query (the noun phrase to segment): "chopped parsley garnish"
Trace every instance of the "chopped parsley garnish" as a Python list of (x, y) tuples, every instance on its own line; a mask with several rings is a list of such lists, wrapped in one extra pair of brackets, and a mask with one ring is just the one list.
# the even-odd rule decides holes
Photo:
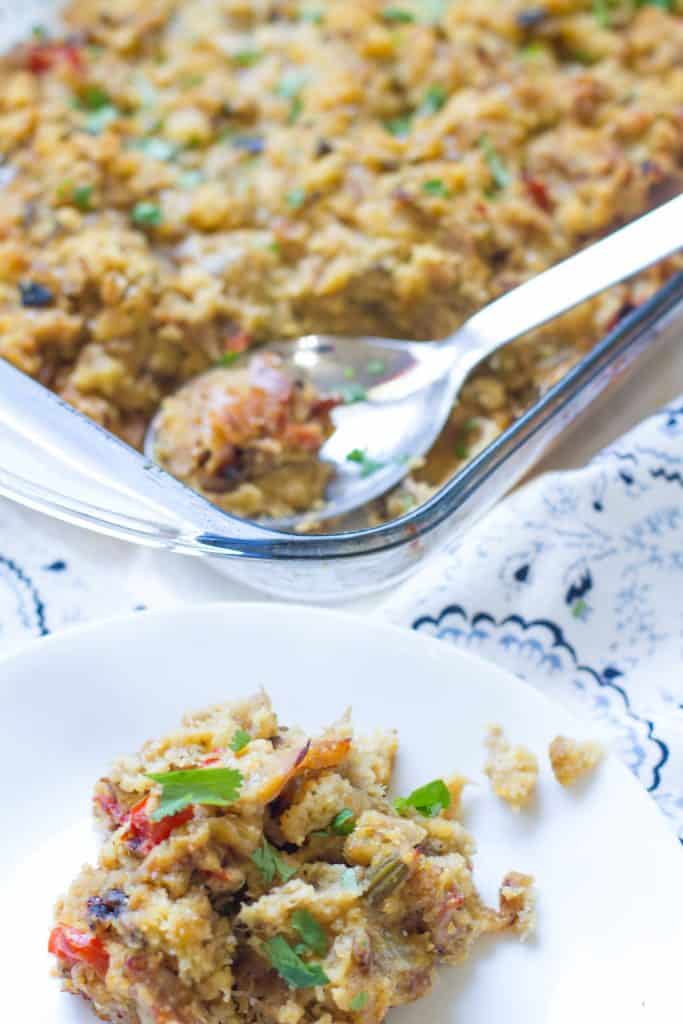
[(95, 85), (89, 85), (79, 94), (78, 101), (78, 106), (82, 109), (92, 111), (98, 111), (104, 108), (113, 106), (110, 101), (109, 95), (102, 87)]
[(386, 366), (385, 362), (380, 359), (369, 360), (366, 366), (366, 371), (369, 375), (378, 376), (385, 372)]
[(536, 59), (544, 55), (547, 51), (546, 45), (538, 41), (532, 41), (520, 48), (520, 52), (523, 57), (527, 59)]
[(161, 209), (159, 205), (148, 201), (139, 201), (133, 208), (131, 216), (134, 223), (140, 226), (150, 226), (154, 227), (160, 225), (163, 219)]
[(423, 816), (429, 818), (434, 817), (451, 805), (451, 794), (443, 779), (437, 779), (415, 790), (407, 797), (394, 799), (394, 807), (399, 814), (409, 808), (415, 809)]
[(114, 121), (119, 117), (119, 112), (117, 108), (111, 105), (106, 105), (89, 113), (85, 121), (84, 128), (87, 133), (93, 135), (99, 135)]
[(593, 14), (600, 27), (605, 28), (609, 27), (611, 19), (609, 5), (609, 0), (593, 0)]
[(353, 367), (348, 366), (343, 369), (343, 377), (348, 380), (355, 378), (355, 371)]
[(296, 187), (285, 194), (285, 200), (288, 206), (292, 209), (299, 209), (305, 202), (307, 197), (304, 189), (300, 187)]
[(32, 26), (31, 33), (33, 37), (37, 40), (46, 41), (49, 37), (49, 33), (46, 27), (40, 24), (35, 24), (37, 25)]
[(291, 101), (290, 109), (288, 117), (288, 121), (291, 125), (298, 119), (303, 109), (303, 102), (300, 96), (295, 96)]
[(361, 991), (351, 999), (349, 1006), (352, 1012), (360, 1012), (367, 1006), (368, 1000), (368, 993), (365, 991)]
[(352, 384), (341, 388), (341, 395), (345, 404), (351, 404), (358, 402), (365, 401), (367, 398), (367, 392), (363, 387), (357, 384)]
[(437, 83), (429, 87), (419, 108), (419, 112), (425, 114), (434, 114), (441, 110), (445, 104), (447, 99), (447, 93), (443, 86)]
[(158, 136), (151, 136), (138, 139), (132, 143), (132, 147), (140, 151), (145, 155), (162, 162), (172, 161), (178, 154), (179, 148), (176, 144), (168, 140)]
[(218, 367), (231, 367), (240, 357), (241, 353), (234, 351), (230, 351), (223, 354), (215, 364)]
[(297, 869), (290, 866), (280, 857), (277, 850), (264, 838), (261, 846), (252, 854), (251, 859), (260, 872), (266, 884), (271, 885), (277, 875), (284, 884), (296, 874)]
[(465, 441), (461, 437), (456, 443), (454, 449), (455, 454), (458, 459), (463, 460), (467, 459), (469, 452), (469, 448)]
[(355, 816), (349, 808), (345, 808), (337, 813), (330, 824), (330, 829), (334, 834), (342, 836), (350, 835), (355, 830)]
[(396, 23), (413, 23), (415, 20), (415, 15), (411, 12), (401, 8), (393, 7), (387, 7), (382, 12), (382, 18), (386, 21)]
[(230, 749), (237, 754), (244, 749), (251, 742), (252, 738), (250, 734), (239, 727), (234, 734), (229, 744)]
[(307, 949), (320, 956), (325, 956), (328, 950), (329, 944), (327, 935), (324, 929), (312, 914), (307, 909), (300, 909), (293, 912), (291, 919), (292, 928), (296, 931)]
[(344, 808), (336, 814), (328, 826), (324, 829), (313, 832), (312, 835), (320, 837), (327, 837), (331, 835), (348, 836), (355, 830), (356, 824), (355, 816), (352, 810), (348, 808)]
[(412, 128), (412, 115), (408, 115), (400, 116), (384, 121), (384, 128), (391, 134), (400, 138), (407, 136), (410, 132)]
[(329, 979), (319, 964), (304, 962), (283, 936), (277, 935), (265, 941), (263, 951), (268, 958), (272, 966), (291, 989), (316, 987), (327, 984)]
[(447, 198), (450, 196), (450, 192), (444, 182), (440, 179), (430, 179), (422, 183), (422, 191), (431, 196), (442, 198)]
[(165, 817), (173, 815), (193, 804), (199, 804), (213, 806), (227, 806), (235, 802), (239, 795), (243, 780), (242, 772), (231, 768), (214, 768), (208, 767), (157, 773), (148, 773), (147, 777), (161, 786), (161, 796), (159, 804), (150, 816), (153, 821), (158, 821)]
[(361, 478), (365, 478), (377, 471), (383, 468), (385, 464), (379, 461), (375, 460), (368, 456), (367, 452), (361, 450), (356, 448), (349, 452), (346, 456), (346, 461), (357, 463), (360, 467), (361, 471)]
[(494, 194), (498, 191), (503, 190), (510, 184), (511, 177), (502, 160), (487, 135), (482, 135), (479, 140), (479, 145), (489, 169), (492, 179), (492, 187), (489, 194)]
[(74, 205), (83, 212), (87, 212), (92, 208), (91, 204), (94, 187), (91, 185), (74, 186), (71, 195)]
[(259, 61), (263, 56), (263, 52), (255, 49), (244, 49), (234, 53), (232, 56), (232, 60), (240, 66), (243, 67), (250, 67)]

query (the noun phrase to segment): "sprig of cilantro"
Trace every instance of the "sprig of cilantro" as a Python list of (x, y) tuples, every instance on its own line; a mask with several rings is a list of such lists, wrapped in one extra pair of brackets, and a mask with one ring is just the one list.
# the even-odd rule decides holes
[(239, 796), (243, 780), (242, 772), (231, 768), (199, 768), (157, 773), (148, 773), (147, 777), (161, 786), (161, 794), (159, 804), (150, 816), (154, 822), (177, 813), (193, 803), (212, 806), (227, 806), (236, 801)]
[(394, 807), (400, 815), (408, 808), (413, 808), (424, 817), (431, 818), (436, 816), (451, 805), (451, 794), (443, 779), (437, 779), (415, 790), (408, 796), (404, 798), (398, 798), (394, 800)]
[(271, 885), (277, 875), (284, 884), (296, 874), (297, 869), (289, 866), (279, 855), (276, 849), (264, 838), (261, 846), (251, 855), (251, 859), (260, 872), (266, 884)]
[(307, 909), (298, 909), (291, 915), (291, 925), (300, 937), (305, 948), (320, 956), (325, 956), (329, 947), (328, 938), (324, 928)]
[(291, 989), (316, 987), (329, 983), (329, 979), (320, 965), (316, 963), (305, 963), (283, 936), (277, 935), (265, 941), (262, 948), (272, 966)]
[(229, 744), (231, 750), (236, 753), (240, 752), (251, 742), (252, 738), (248, 732), (240, 728), (238, 728), (235, 732)]

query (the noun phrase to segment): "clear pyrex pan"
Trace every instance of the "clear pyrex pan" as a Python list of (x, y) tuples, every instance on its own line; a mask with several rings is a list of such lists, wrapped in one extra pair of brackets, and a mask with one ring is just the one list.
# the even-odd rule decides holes
[(679, 273), (652, 297), (625, 319), (531, 408), (429, 500), (401, 518), (370, 529), (319, 536), (282, 535), (275, 537), (255, 524), (245, 531), (246, 524), (227, 515), (225, 535), (205, 535), (169, 521), (135, 514), (134, 506), (121, 505), (119, 498), (97, 489), (88, 478), (69, 477), (69, 488), (46, 487), (33, 456), (25, 460), (26, 472), (0, 467), (0, 493), (57, 518), (116, 537), (180, 553), (207, 556), (231, 576), (275, 595), (314, 602), (339, 599), (370, 592), (400, 581), (417, 568), (429, 554), (447, 541), (459, 542), (468, 527), (522, 477), (567, 427), (611, 384), (615, 384), (647, 351), (653, 351), (683, 325), (683, 272)]
[[(376, 590), (405, 578), (421, 564), (428, 554), (446, 543), (459, 543), (472, 521), (488, 509), (525, 474), (567, 428), (594, 400), (643, 356), (665, 344), (675, 330), (683, 331), (683, 272), (624, 320), (527, 412), (426, 502), (401, 518), (371, 529), (326, 536), (281, 535), (273, 540), (272, 533), (225, 515), (225, 534), (208, 536), (144, 509), (135, 502), (93, 480), (87, 471), (66, 473), (19, 436), (0, 435), (0, 494), (59, 519), (111, 536), (175, 552), (209, 557), (218, 568), (246, 583), (276, 595), (314, 602), (339, 599)], [(53, 25), (61, 5), (57, 0), (0, 0), (0, 51), (27, 36), (35, 24)]]

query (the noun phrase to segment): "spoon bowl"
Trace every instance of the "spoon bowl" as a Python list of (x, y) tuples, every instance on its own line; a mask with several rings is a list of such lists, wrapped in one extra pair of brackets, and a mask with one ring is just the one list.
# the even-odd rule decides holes
[[(314, 517), (319, 521), (349, 513), (383, 494), (400, 482), (414, 463), (428, 452), (443, 428), (463, 384), (474, 367), (506, 343), (564, 313), (581, 302), (683, 248), (683, 194), (500, 297), (468, 320), (454, 335), (443, 341), (414, 342), (373, 337), (349, 338), (314, 334), (291, 341), (271, 342), (259, 350), (279, 356), (283, 372), (295, 378), (305, 376), (320, 395), (341, 395), (345, 402), (332, 412), (334, 431), (320, 450), (320, 458), (331, 464), (333, 472), (326, 490), (324, 508), (269, 522), (276, 529), (293, 529)], [(146, 437), (145, 454), (154, 460), (158, 425), (153, 421)]]

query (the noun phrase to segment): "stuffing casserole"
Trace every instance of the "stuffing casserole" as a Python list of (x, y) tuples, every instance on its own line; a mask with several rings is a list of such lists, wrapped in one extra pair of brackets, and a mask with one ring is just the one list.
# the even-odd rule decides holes
[[(683, 165), (683, 16), (680, 0), (301, 0), (74, 0), (65, 9), (69, 35), (54, 40), (41, 31), (7, 58), (0, 72), (0, 148), (4, 166), (0, 227), (0, 354), (136, 446), (165, 395), (200, 371), (263, 340), (319, 331), (433, 338), (446, 335), (484, 303), (681, 189)], [(656, 289), (679, 261), (671, 260), (629, 284), (620, 286), (498, 354), (470, 381), (441, 438), (421, 467), (373, 510), (379, 518), (402, 513), (443, 481), (474, 449), (503, 428), (623, 314)], [(242, 480), (231, 465), (230, 486), (239, 487)]]
[(398, 741), (392, 732), (356, 737), (348, 715), (315, 738), (279, 723), (264, 693), (187, 716), (175, 732), (145, 744), (138, 755), (121, 758), (95, 787), (94, 808), (105, 834), (96, 866), (85, 866), (57, 907), (49, 947), (66, 991), (86, 997), (102, 1020), (133, 1024), (337, 1024), (354, 1021), (379, 1024), (391, 1007), (411, 1002), (430, 991), (438, 964), (463, 963), (480, 934), (511, 930), (524, 938), (534, 927), (533, 879), (513, 871), (502, 880), (498, 910), (487, 907), (478, 895), (472, 876), (473, 841), (456, 817), (463, 779), (435, 780), (392, 802), (386, 797)]

